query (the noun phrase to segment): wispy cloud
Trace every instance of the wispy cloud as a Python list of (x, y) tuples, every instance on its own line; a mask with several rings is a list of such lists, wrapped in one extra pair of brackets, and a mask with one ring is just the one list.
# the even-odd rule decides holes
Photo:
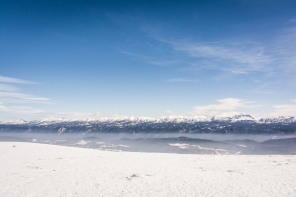
[(296, 24), (293, 24), (280, 31), (279, 35), (275, 38), (273, 45), (274, 51), (273, 49), (273, 53), (275, 57), (278, 68), (290, 75), (292, 71), (293, 75), (296, 71), (296, 66), (295, 68), (296, 62)]
[(253, 104), (255, 103), (251, 101), (246, 101), (242, 99), (236, 98), (223, 98), (225, 99), (220, 99), (216, 101), (218, 102), (217, 104), (213, 104), (200, 106), (195, 106), (194, 108), (194, 112), (195, 114), (208, 115), (215, 115), (226, 112), (232, 112), (235, 110), (243, 108), (249, 108), (256, 107), (258, 106)]
[(49, 98), (34, 96), (29, 94), (17, 92), (20, 90), (14, 85), (11, 85), (11, 83), (14, 84), (26, 84), (30, 85), (34, 84), (38, 84), (38, 83), (30, 81), (20, 79), (9, 77), (4, 76), (0, 76), (0, 86), (0, 99), (2, 102), (9, 103), (21, 103), (40, 102), (45, 102), (50, 100)]
[(178, 38), (178, 39), (162, 35), (169, 35), (163, 31), (165, 30), (150, 26), (143, 29), (143, 31), (151, 38), (160, 43), (159, 45), (171, 53), (171, 58), (175, 61), (183, 62), (179, 66), (190, 68), (196, 68), (204, 70), (216, 70), (237, 75), (240, 74), (247, 74), (255, 72), (270, 73), (273, 71), (274, 67), (273, 65), (275, 60), (265, 43), (259, 41), (249, 40), (238, 38), (227, 38), (216, 41), (195, 40), (192, 38)]
[(152, 56), (144, 55), (134, 52), (127, 51), (125, 50), (121, 50), (121, 53), (132, 57), (136, 59), (144, 60), (146, 62), (152, 65), (159, 66), (167, 66), (179, 64), (181, 63), (181, 61), (173, 58), (167, 58), (163, 57), (161, 58)]
[(38, 84), (38, 83), (31, 81), (19, 79), (10, 77), (2, 76), (0, 76), (0, 82), (6, 83), (10, 83), (25, 84)]
[(31, 108), (33, 107), (27, 106), (18, 105), (8, 106), (1, 106), (3, 107), (2, 109), (0, 104), (0, 111), (10, 112), (10, 113), (27, 114), (39, 114), (43, 112), (42, 110)]
[(27, 101), (36, 102), (45, 101), (49, 101), (49, 99), (48, 98), (40, 97), (36, 97), (28, 94), (12, 92), (0, 92), (0, 98), (10, 98), (19, 99)]
[(5, 107), (1, 101), (0, 104), (0, 111), (7, 111), (8, 110), (6, 106)]
[(0, 83), (0, 91), (4, 91), (11, 92), (17, 91), (18, 89), (16, 86), (8, 84), (4, 84)]
[(166, 80), (167, 82), (174, 83), (178, 82), (185, 83), (194, 83), (199, 81), (197, 80), (192, 79), (178, 78), (174, 78)]
[(278, 84), (275, 82), (265, 82), (261, 83), (263, 82), (256, 82), (255, 80), (255, 83), (257, 83), (255, 87), (250, 90), (245, 90), (246, 93), (261, 95), (265, 94), (266, 95), (274, 95), (278, 93), (275, 91), (269, 90), (271, 86)]
[(26, 105), (10, 105), (6, 106), (0, 105), (0, 122), (19, 120), (36, 120), (49, 115), (42, 110), (33, 108), (33, 107)]
[(24, 118), (24, 113), (26, 119), (30, 119), (31, 116), (34, 119), (40, 116), (43, 111), (32, 107), (32, 103), (50, 103), (50, 99), (48, 98), (36, 96), (29, 94), (20, 92), (21, 90), (16, 86), (20, 84), (32, 85), (38, 83), (30, 81), (9, 77), (4, 76), (0, 76), (0, 120), (6, 120), (19, 119)]
[(289, 20), (288, 21), (286, 24), (291, 24), (296, 23), (296, 18), (292, 18)]
[(230, 43), (216, 42), (212, 43), (198, 42), (197, 43), (181, 41), (176, 41), (158, 40), (164, 42), (170, 45), (174, 50), (182, 52), (187, 55), (195, 59), (191, 60), (199, 63), (195, 64), (204, 68), (202, 69), (214, 69), (218, 70), (227, 71), (236, 74), (246, 74), (249, 72), (262, 71), (266, 72), (269, 64), (274, 60), (266, 54), (264, 47), (257, 43), (251, 42), (248, 43), (244, 42), (237, 43), (237, 42)]
[(272, 107), (276, 110), (273, 113), (274, 116), (296, 116), (296, 100), (293, 100), (293, 104), (283, 105), (276, 105)]

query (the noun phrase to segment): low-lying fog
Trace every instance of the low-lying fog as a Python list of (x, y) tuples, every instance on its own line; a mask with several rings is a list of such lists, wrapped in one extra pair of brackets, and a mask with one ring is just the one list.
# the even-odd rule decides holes
[(184, 134), (179, 133), (153, 134), (143, 134), (95, 133), (65, 133), (59, 134), (55, 133), (33, 132), (24, 132), (20, 133), (16, 132), (0, 132), (0, 141), (16, 141), (40, 143), (68, 146), (88, 148), (112, 151), (152, 152), (173, 153), (186, 154), (296, 154), (296, 135), (260, 135), (232, 134)]

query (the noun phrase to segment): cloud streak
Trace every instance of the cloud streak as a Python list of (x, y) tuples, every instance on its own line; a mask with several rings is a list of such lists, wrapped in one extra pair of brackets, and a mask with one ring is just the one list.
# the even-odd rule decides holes
[(13, 85), (8, 84), (4, 84), (0, 83), (0, 91), (2, 91), (13, 92), (18, 90), (18, 88)]
[(174, 78), (166, 80), (167, 82), (174, 83), (179, 83), (177, 82), (184, 83), (194, 83), (199, 81), (197, 80), (190, 79), (178, 78)]
[(276, 105), (272, 107), (275, 109), (274, 115), (291, 116), (296, 116), (296, 100), (293, 100), (294, 104), (284, 105)]
[(9, 113), (25, 114), (39, 114), (43, 112), (42, 110), (35, 109), (29, 106), (1, 106), (3, 107), (2, 109), (0, 104), (0, 111), (11, 112)]
[[(37, 84), (37, 83), (30, 81), (14, 78), (10, 77), (0, 76), (0, 112), (0, 120), (19, 119), (24, 117), (27, 119), (39, 117), (43, 111), (38, 109), (33, 108), (31, 105), (34, 103), (49, 103), (50, 99), (49, 98), (34, 96), (33, 95), (19, 92), (19, 88), (15, 86), (18, 84), (26, 84), (28, 85)], [(22, 103), (24, 105), (18, 105)]]
[(31, 81), (19, 79), (10, 77), (2, 76), (0, 76), (0, 82), (5, 83), (9, 83), (24, 84), (38, 84), (38, 83)]
[(218, 102), (217, 104), (213, 104), (200, 106), (195, 106), (194, 108), (194, 112), (195, 114), (206, 115), (215, 115), (220, 114), (226, 112), (233, 112), (238, 109), (245, 108), (250, 108), (257, 107), (257, 105), (254, 105), (254, 102), (246, 101), (242, 99), (236, 98), (223, 98), (225, 99), (220, 99), (216, 101)]
[(296, 71), (296, 66), (295, 68), (296, 60), (296, 25), (290, 25), (290, 26), (281, 31), (279, 36), (275, 39), (274, 44), (274, 55), (276, 58), (276, 62), (279, 68), (283, 70), (288, 74), (292, 72), (295, 73)]
[(33, 102), (48, 101), (50, 100), (48, 98), (40, 97), (36, 97), (28, 94), (12, 92), (0, 92), (0, 98), (11, 98), (24, 100)]
[(257, 43), (252, 42), (248, 43), (240, 42), (242, 43), (224, 43), (220, 42), (216, 43), (206, 43), (202, 42), (196, 43), (180, 41), (179, 42), (173, 41), (159, 40), (168, 44), (176, 51), (182, 52), (187, 55), (193, 58), (193, 62), (204, 69), (210, 69), (226, 71), (236, 74), (246, 74), (250, 72), (266, 72), (269, 64), (273, 63), (273, 59), (268, 55), (263, 47)]
[(12, 85), (9, 83), (16, 84), (37, 84), (37, 83), (30, 81), (20, 79), (9, 77), (4, 76), (0, 76), (0, 86), (0, 97), (1, 101), (5, 101), (7, 103), (18, 103), (39, 102), (43, 102), (51, 100), (48, 98), (42, 97), (38, 97), (28, 94), (17, 92), (18, 88), (14, 85)]

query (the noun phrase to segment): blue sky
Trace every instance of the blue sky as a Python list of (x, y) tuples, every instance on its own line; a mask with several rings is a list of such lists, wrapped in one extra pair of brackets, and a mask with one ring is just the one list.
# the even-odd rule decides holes
[(103, 117), (108, 116), (146, 116), (155, 117), (173, 115), (214, 115), (239, 112), (257, 115), (296, 115), (296, 109), (296, 2), (292, 0), (264, 0), (184, 1), (44, 1), (0, 1), (0, 120), (35, 119), (57, 116)]

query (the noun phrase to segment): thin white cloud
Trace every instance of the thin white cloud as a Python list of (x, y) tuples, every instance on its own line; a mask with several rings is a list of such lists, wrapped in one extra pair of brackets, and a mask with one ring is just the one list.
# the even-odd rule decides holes
[(163, 58), (161, 59), (156, 57), (144, 55), (133, 52), (127, 51), (125, 50), (121, 50), (121, 54), (122, 53), (125, 55), (127, 55), (137, 59), (141, 59), (150, 64), (157, 66), (167, 66), (174, 65), (182, 63), (181, 61), (175, 59), (169, 58)]
[(168, 79), (167, 82), (175, 83), (176, 82), (183, 82), (187, 83), (198, 82), (198, 80), (189, 79), (179, 78), (171, 78), (173, 79)]
[(296, 116), (296, 100), (293, 100), (294, 104), (282, 105), (276, 105), (272, 107), (276, 110), (272, 113), (272, 115), (277, 116)]
[[(166, 36), (162, 36), (167, 31), (162, 26), (158, 27), (154, 24), (145, 26), (142, 30), (152, 38), (157, 41), (168, 46), (176, 52), (173, 54), (172, 59), (176, 61), (182, 59), (181, 64), (185, 70), (194, 71), (198, 71), (208, 69), (222, 71), (234, 74), (246, 74), (258, 72), (264, 77), (268, 78), (272, 77), (274, 78), (283, 76), (284, 73), (292, 78), (291, 75), (295, 75), (296, 71), (296, 19), (295, 17), (290, 19), (284, 24), (286, 27), (277, 28), (279, 30), (269, 33), (270, 39), (265, 41), (246, 40), (246, 38), (232, 38), (229, 40), (221, 40), (213, 42), (204, 42), (194, 41), (191, 39), (179, 39), (169, 38), (168, 33)], [(189, 57), (184, 57), (185, 55)]]
[(236, 110), (243, 108), (249, 108), (256, 107), (258, 106), (254, 105), (254, 102), (246, 101), (242, 99), (236, 98), (223, 98), (225, 99), (220, 99), (216, 101), (218, 102), (217, 104), (213, 104), (201, 106), (195, 106), (194, 108), (194, 112), (195, 114), (210, 115), (215, 115), (220, 114), (226, 112), (233, 112)]
[(0, 102), (0, 111), (8, 111), (8, 108), (5, 106)]
[(236, 74), (246, 74), (249, 72), (261, 71), (266, 72), (269, 64), (273, 62), (272, 58), (267, 55), (263, 47), (256, 43), (200, 43), (178, 42), (164, 41), (168, 44), (175, 50), (178, 51), (183, 52), (193, 58), (196, 58), (196, 61), (200, 62), (199, 65), (205, 68), (226, 71)]
[(4, 106), (2, 105), (3, 108), (2, 109), (0, 104), (0, 110), (5, 111), (10, 113), (25, 114), (38, 114), (44, 112), (41, 110), (35, 109), (29, 106), (16, 105), (14, 106)]
[(279, 36), (276, 37), (273, 44), (274, 52), (273, 52), (278, 66), (281, 70), (288, 74), (292, 74), (294, 75), (296, 71), (296, 66), (295, 68), (296, 62), (296, 25), (291, 25), (281, 31), (280, 32)]
[(31, 105), (34, 103), (50, 103), (50, 99), (48, 98), (36, 96), (29, 94), (18, 92), (20, 91), (17, 85), (24, 84), (37, 84), (37, 83), (30, 81), (18, 79), (10, 77), (0, 76), (0, 120), (5, 121), (9, 120), (24, 119), (35, 119), (44, 116), (44, 112), (40, 109), (36, 109)]
[(217, 100), (219, 104), (214, 104), (202, 106), (196, 106), (194, 109), (197, 111), (203, 111), (201, 112), (208, 111), (227, 111), (236, 109), (236, 108), (244, 106), (244, 104), (243, 100), (236, 98), (224, 98), (226, 99), (221, 99)]
[(5, 83), (10, 83), (25, 84), (38, 84), (38, 83), (31, 81), (19, 79), (10, 77), (2, 76), (0, 76), (0, 82)]
[(28, 94), (12, 92), (0, 92), (0, 98), (7, 98), (5, 99), (9, 98), (18, 99), (29, 101), (35, 102), (40, 101), (49, 101), (49, 99), (48, 98), (40, 97), (36, 97)]
[(293, 18), (289, 20), (288, 21), (286, 24), (291, 24), (296, 23), (296, 18)]
[(260, 81), (256, 81), (254, 82), (258, 84), (258, 85), (250, 90), (245, 90), (245, 92), (253, 94), (261, 95), (265, 94), (263, 95), (274, 95), (278, 93), (275, 91), (270, 90), (270, 87), (277, 84), (276, 82), (269, 82), (261, 83)]
[(0, 91), (2, 91), (13, 92), (18, 90), (18, 88), (13, 85), (8, 84), (4, 84), (0, 83)]
[(48, 114), (43, 111), (44, 110), (36, 109), (27, 105), (12, 105), (6, 106), (0, 105), (0, 121), (7, 121), (28, 120), (26, 121), (32, 120), (36, 120), (41, 118), (47, 115)]

